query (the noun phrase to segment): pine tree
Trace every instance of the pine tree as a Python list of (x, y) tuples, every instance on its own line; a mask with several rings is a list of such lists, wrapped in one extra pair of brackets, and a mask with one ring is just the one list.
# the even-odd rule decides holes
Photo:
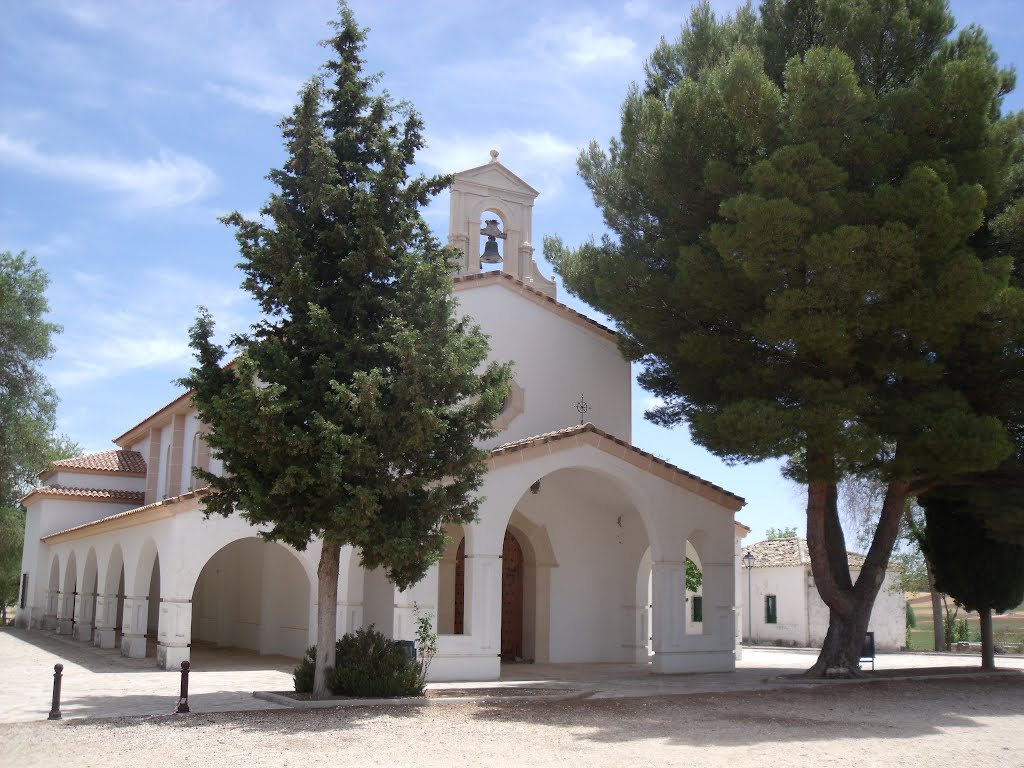
[[(992, 382), (1014, 367), (1024, 351), (1024, 295), (1008, 281), (1019, 253), (996, 253), (977, 242), (1020, 150), (1019, 116), (1000, 117), (1001, 98), (1013, 87), (1013, 73), (996, 67), (996, 56), (981, 31), (970, 27), (948, 40), (954, 24), (944, 0), (768, 0), (757, 15), (748, 7), (722, 21), (702, 2), (676, 43), (663, 43), (650, 58), (645, 86), (632, 88), (623, 105), (621, 135), (606, 152), (594, 142), (579, 160), (580, 170), (614, 235), (569, 252), (553, 238), (544, 247), (570, 290), (618, 321), (628, 355), (643, 362), (640, 382), (666, 403), (647, 415), (663, 425), (687, 423), (696, 442), (733, 462), (788, 458), (788, 473), (808, 486), (807, 535), (815, 583), (832, 616), (821, 654), (808, 675), (824, 675), (829, 668), (856, 674), (863, 635), (895, 541), (906, 500), (938, 483), (992, 469), (1012, 452), (1012, 440), (1001, 415), (979, 405), (955, 373), (966, 347), (982, 350), (976, 363), (990, 366)], [(837, 505), (837, 484), (850, 474), (881, 478), (886, 488), (878, 524), (856, 583), (851, 579)], [(1009, 364), (991, 365), (997, 348)]]
[(292, 115), (281, 123), (289, 160), (268, 176), (278, 188), (261, 212), (271, 223), (248, 220), (236, 212), (223, 220), (236, 229), (245, 287), (257, 298), (264, 318), (231, 342), (238, 356), (224, 366), (225, 349), (212, 343), (213, 319), (203, 310), (190, 336), (199, 363), (181, 383), (191, 388), (200, 417), (212, 428), (207, 441), (223, 463), (223, 475), (203, 474), (214, 492), (205, 498), (206, 513), (239, 514), (265, 529), (265, 536), (303, 550), (314, 536), (323, 539), (318, 574), (318, 619), (315, 694), (326, 695), (325, 669), (334, 665), (337, 592), (341, 546), (357, 547), (364, 568), (384, 567), (389, 579), (402, 590), (420, 579), (443, 551), (445, 523), (472, 521), (479, 501), (472, 493), (483, 479), (485, 455), (475, 442), (494, 434), (490, 426), (507, 394), (508, 365), (486, 364), (487, 340), (476, 326), (456, 316), (451, 281), (454, 259), (429, 232), (418, 210), (450, 183), (449, 177), (409, 178), (409, 168), (423, 143), (419, 115), (374, 89), (379, 78), (363, 74), (364, 33), (343, 1), (332, 37), (325, 44), (333, 53), (322, 74), (308, 82)]

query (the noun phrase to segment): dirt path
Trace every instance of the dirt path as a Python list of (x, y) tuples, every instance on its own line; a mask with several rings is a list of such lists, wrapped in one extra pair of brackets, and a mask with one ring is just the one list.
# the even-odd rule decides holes
[(4, 764), (15, 766), (92, 765), (257, 766), (475, 766), (681, 765), (726, 767), (779, 765), (794, 768), (840, 765), (871, 766), (969, 765), (973, 768), (1020, 766), (1024, 740), (1024, 677), (883, 682), (792, 690), (619, 699), (305, 711), (273, 711), (209, 714), (141, 719), (90, 720), (0, 725)]

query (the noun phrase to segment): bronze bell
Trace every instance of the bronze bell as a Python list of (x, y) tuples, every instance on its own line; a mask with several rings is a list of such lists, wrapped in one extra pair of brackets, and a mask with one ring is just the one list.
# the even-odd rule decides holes
[(480, 259), (481, 263), (488, 264), (499, 264), (503, 261), (499, 252), (495, 236), (488, 236)]

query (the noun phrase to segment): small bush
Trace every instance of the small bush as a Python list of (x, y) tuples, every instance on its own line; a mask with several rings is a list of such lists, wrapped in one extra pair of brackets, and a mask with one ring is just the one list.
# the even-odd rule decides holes
[(305, 656), (302, 660), (296, 667), (293, 673), (293, 678), (295, 691), (301, 693), (312, 693), (314, 686), (314, 676), (315, 668), (316, 646), (313, 646), (307, 649)]
[(909, 629), (916, 628), (917, 624), (916, 615), (910, 601), (907, 599), (905, 608), (906, 614), (906, 627)]
[[(346, 634), (336, 643), (336, 667), (327, 669), (327, 685), (332, 694), (362, 698), (379, 698), (422, 695), (425, 688), (425, 677), (421, 662), (408, 657), (404, 651), (372, 626)], [(296, 692), (309, 693), (313, 691), (316, 650), (315, 645), (307, 650), (305, 657), (294, 670), (293, 678)]]

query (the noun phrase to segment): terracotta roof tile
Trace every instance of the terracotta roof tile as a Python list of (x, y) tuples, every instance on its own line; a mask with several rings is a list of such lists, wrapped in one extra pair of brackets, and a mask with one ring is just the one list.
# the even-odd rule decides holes
[(62, 469), (82, 470), (100, 472), (113, 472), (146, 475), (146, 463), (140, 452), (123, 450), (111, 450), (103, 452), (65, 459), (52, 462), (45, 473), (50, 474), (53, 470)]
[(34, 488), (18, 501), (21, 503), (33, 496), (52, 498), (73, 497), (85, 500), (118, 503), (127, 503), (136, 504), (144, 501), (144, 491), (117, 490), (105, 489), (56, 486), (44, 486)]
[[(797, 565), (809, 565), (811, 561), (807, 544), (805, 539), (793, 537), (782, 539), (771, 539), (762, 541), (743, 548), (743, 554), (749, 552), (756, 558), (753, 567), (781, 567)], [(850, 568), (859, 568), (864, 564), (865, 556), (859, 553), (847, 552)]]
[[(55, 532), (41, 538), (44, 542), (66, 534), (83, 530), (138, 515), (144, 512), (158, 508), (177, 504), (187, 500), (200, 497), (207, 494), (209, 490), (204, 488), (155, 502), (96, 520), (84, 523), (65, 530)], [(139, 501), (144, 501), (143, 494), (139, 493)]]
[[(682, 469), (598, 428), (590, 423), (586, 423), (543, 434), (514, 441), (500, 445), (490, 451), (492, 459), (524, 450), (530, 447), (564, 440), (576, 436), (592, 433), (605, 442), (622, 447), (633, 454), (649, 460), (651, 464), (661, 467), (677, 478), (687, 480), (699, 487), (715, 494), (719, 494), (742, 507), (745, 503), (744, 499), (712, 483)], [(616, 451), (615, 454), (621, 456), (621, 452)]]

